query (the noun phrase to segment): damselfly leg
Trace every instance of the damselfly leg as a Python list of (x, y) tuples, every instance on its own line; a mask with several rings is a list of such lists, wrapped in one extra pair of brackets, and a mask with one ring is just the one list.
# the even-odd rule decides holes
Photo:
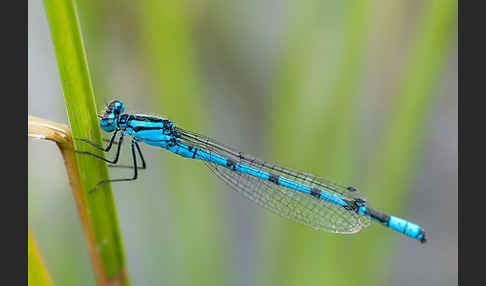
[[(145, 170), (146, 168), (146, 164), (138, 143), (134, 146), (136, 146), (139, 156), (142, 162), (142, 166), (137, 168), (140, 170)], [(123, 165), (117, 164), (115, 165), (111, 164), (107, 166), (111, 168), (127, 168), (132, 169), (135, 167), (128, 165)], [(105, 142), (112, 142), (112, 144), (117, 145), (118, 145), (119, 142), (114, 140), (103, 138), (102, 140)], [(86, 143), (86, 139), (81, 141), (85, 141)]]
[[(135, 140), (135, 143), (134, 143), (137, 150), (140, 158), (142, 162), (142, 166), (138, 166), (136, 167), (140, 170), (142, 170), (146, 169), (146, 163), (143, 156), (140, 148), (137, 142)], [(127, 168), (132, 169), (135, 167), (133, 166), (127, 165), (123, 165), (117, 164), (115, 165), (111, 164), (107, 166), (109, 167), (116, 168)], [(114, 144), (116, 144), (115, 142)]]
[[(122, 142), (123, 144), (123, 133), (120, 134), (119, 141), (117, 142), (114, 140), (116, 136), (117, 131), (116, 130), (105, 149), (92, 142), (88, 140), (84, 139), (76, 139), (89, 144), (104, 152), (108, 152), (113, 144), (118, 145), (115, 157), (113, 160), (108, 160), (102, 157), (90, 152), (82, 151), (75, 151), (76, 153), (89, 155), (106, 162), (111, 163), (108, 167), (127, 168), (134, 169), (134, 173), (133, 177), (129, 178), (125, 178), (106, 180), (100, 181), (93, 189), (88, 192), (91, 193), (98, 189), (101, 185), (110, 182), (116, 182), (129, 181), (136, 180), (138, 175), (138, 169), (146, 169), (146, 164), (140, 148), (138, 144), (135, 140), (131, 140), (131, 146), (133, 162), (133, 166), (125, 165), (117, 165), (119, 158)], [(135, 148), (136, 148), (142, 162), (142, 166), (138, 167), (137, 162)]]
[[(93, 156), (99, 159), (112, 164), (116, 164), (118, 161), (122, 144), (123, 140), (123, 133), (121, 133), (116, 153), (115, 158), (111, 161), (95, 154), (90, 152), (82, 151), (76, 151), (78, 150), (74, 151), (79, 154), (85, 154)], [(115, 132), (110, 141), (110, 142), (106, 148), (103, 148), (90, 141), (89, 140), (76, 138), (76, 139), (89, 144), (105, 152), (107, 152), (110, 150), (116, 134), (116, 132)]]
[(102, 141), (109, 142), (108, 145), (104, 148), (86, 139), (76, 138), (75, 139), (89, 144), (96, 148), (105, 152), (111, 151), (110, 150), (113, 144), (117, 145), (119, 143), (114, 141), (114, 140), (119, 130), (115, 130), (113, 134), (111, 138), (112, 139), (107, 140), (103, 139), (104, 140)]
[[(128, 167), (132, 167), (134, 171), (134, 174), (132, 178), (124, 178), (116, 179), (104, 180), (98, 183), (94, 188), (88, 192), (91, 193), (97, 190), (102, 184), (114, 182), (119, 182), (132, 181), (137, 179), (138, 175), (138, 171), (136, 155), (135, 149), (136, 147), (141, 157), (142, 162), (142, 166), (141, 168), (145, 169), (146, 167), (145, 162), (144, 160), (137, 142), (135, 140), (131, 140), (131, 147), (133, 162), (133, 167), (131, 166), (126, 166)], [(122, 137), (120, 137), (120, 144), (122, 141)]]

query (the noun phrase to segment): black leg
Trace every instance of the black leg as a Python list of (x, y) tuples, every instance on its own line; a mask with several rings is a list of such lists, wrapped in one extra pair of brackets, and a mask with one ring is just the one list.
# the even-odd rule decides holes
[[(99, 159), (112, 164), (116, 164), (118, 161), (120, 153), (121, 147), (123, 140), (123, 133), (121, 133), (117, 150), (115, 157), (112, 161), (106, 159), (102, 157), (97, 155), (90, 152), (79, 151), (75, 151), (76, 153), (81, 154), (85, 154), (93, 156)], [(112, 142), (114, 139), (114, 135), (111, 140)], [(82, 140), (84, 139), (79, 139)], [(111, 149), (111, 146), (110, 147)]]
[[(115, 130), (110, 140), (108, 141), (109, 143), (106, 148), (104, 148), (86, 139), (76, 138), (75, 139), (89, 144), (100, 150), (105, 151), (103, 152), (108, 152), (111, 148), (113, 143), (116, 136), (119, 131), (120, 130)], [(116, 142), (115, 145), (117, 144)]]
[(142, 162), (142, 166), (141, 169), (145, 169), (146, 168), (146, 164), (140, 148), (137, 142), (135, 141), (134, 140), (135, 147), (136, 147), (139, 154), (140, 158)]
[[(137, 166), (138, 169), (141, 170), (146, 169), (146, 164), (140, 148), (137, 142), (135, 140), (135, 147), (136, 147), (140, 158), (142, 162), (142, 166), (140, 167)], [(108, 165), (108, 167), (115, 168), (126, 168), (133, 169), (134, 167), (135, 166), (126, 165), (122, 165), (119, 164), (115, 165)]]
[[(89, 193), (91, 193), (97, 190), (102, 184), (114, 182), (131, 181), (136, 180), (138, 176), (137, 160), (136, 159), (135, 147), (136, 145), (139, 152), (140, 153), (141, 153), (139, 148), (138, 145), (135, 140), (132, 139), (131, 143), (131, 147), (133, 160), (133, 164), (134, 174), (132, 178), (113, 179), (109, 180), (104, 180), (98, 183), (93, 190), (89, 191)], [(120, 141), (121, 143), (122, 138), (121, 136)], [(145, 168), (145, 162), (143, 167)]]

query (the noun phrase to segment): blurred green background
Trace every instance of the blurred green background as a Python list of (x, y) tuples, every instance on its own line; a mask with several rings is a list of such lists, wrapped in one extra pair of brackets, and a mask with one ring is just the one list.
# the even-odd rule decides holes
[[(128, 112), (164, 115), (183, 128), (205, 134), (240, 150), (283, 165), (356, 186), (364, 192), (375, 209), (405, 218), (424, 226), (430, 241), (425, 246), (376, 224), (352, 236), (323, 233), (288, 221), (264, 210), (230, 190), (199, 163), (182, 159), (162, 150), (146, 147), (144, 153), (149, 167), (136, 182), (113, 185), (129, 275), (133, 285), (457, 285), (457, 3), (449, 0), (413, 1), (316, 1), (155, 1), (101, 1), (76, 1), (98, 110), (102, 110), (104, 102), (115, 98), (126, 102)], [(60, 154), (52, 143), (29, 139), (29, 224), (56, 285), (94, 285), (94, 278)], [(64, 123), (68, 122), (53, 48), (42, 1), (29, 1), (28, 72), (29, 114)], [(130, 171), (111, 169), (111, 177), (128, 176)], [(131, 162), (126, 152), (122, 162)]]

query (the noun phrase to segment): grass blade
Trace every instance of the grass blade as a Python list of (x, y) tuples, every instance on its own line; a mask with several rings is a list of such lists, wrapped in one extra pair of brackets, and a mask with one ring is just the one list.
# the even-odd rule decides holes
[[(76, 8), (72, 0), (45, 0), (44, 2), (59, 70), (71, 130), (74, 138), (84, 138), (101, 145), (101, 135), (99, 130), (93, 92), (77, 16)], [(87, 211), (96, 243), (96, 251), (100, 258), (104, 279), (97, 275), (99, 285), (104, 281), (116, 281), (128, 284), (128, 278), (126, 274), (124, 257), (114, 202), (110, 184), (105, 184), (94, 193), (88, 195), (87, 190), (92, 189), (99, 181), (108, 179), (108, 171), (105, 163), (90, 156), (81, 155), (76, 157), (84, 191), (83, 195), (86, 202)], [(75, 140), (74, 145), (75, 149), (84, 151), (88, 150), (103, 157), (102, 152), (86, 146), (79, 141)]]
[(45, 286), (46, 285), (53, 285), (52, 281), (48, 272), (46, 266), (33, 236), (29, 226), (28, 231), (28, 284), (31, 285)]

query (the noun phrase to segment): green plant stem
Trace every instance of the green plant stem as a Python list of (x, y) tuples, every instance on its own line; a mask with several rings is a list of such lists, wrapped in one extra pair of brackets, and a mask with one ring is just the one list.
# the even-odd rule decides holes
[(46, 266), (33, 236), (29, 226), (28, 231), (28, 284), (31, 285), (43, 286), (48, 285), (53, 285), (52, 280), (49, 274)]
[[(94, 102), (94, 97), (80, 31), (76, 9), (72, 0), (45, 0), (44, 3), (58, 65), (69, 121), (73, 137), (87, 139), (101, 146), (101, 139)], [(109, 179), (107, 167), (105, 163), (91, 156), (83, 155), (77, 155), (78, 168), (81, 178), (81, 182), (84, 190), (83, 194), (90, 223), (91, 223), (96, 244), (95, 249), (100, 258), (104, 280), (114, 284), (128, 284), (123, 251), (114, 202), (110, 184), (104, 184), (95, 192), (89, 195), (88, 191), (93, 189), (98, 182)], [(101, 151), (91, 148), (82, 142), (75, 139), (74, 146), (76, 150), (92, 152), (104, 157)], [(102, 284), (101, 277), (97, 275), (97, 282)]]

